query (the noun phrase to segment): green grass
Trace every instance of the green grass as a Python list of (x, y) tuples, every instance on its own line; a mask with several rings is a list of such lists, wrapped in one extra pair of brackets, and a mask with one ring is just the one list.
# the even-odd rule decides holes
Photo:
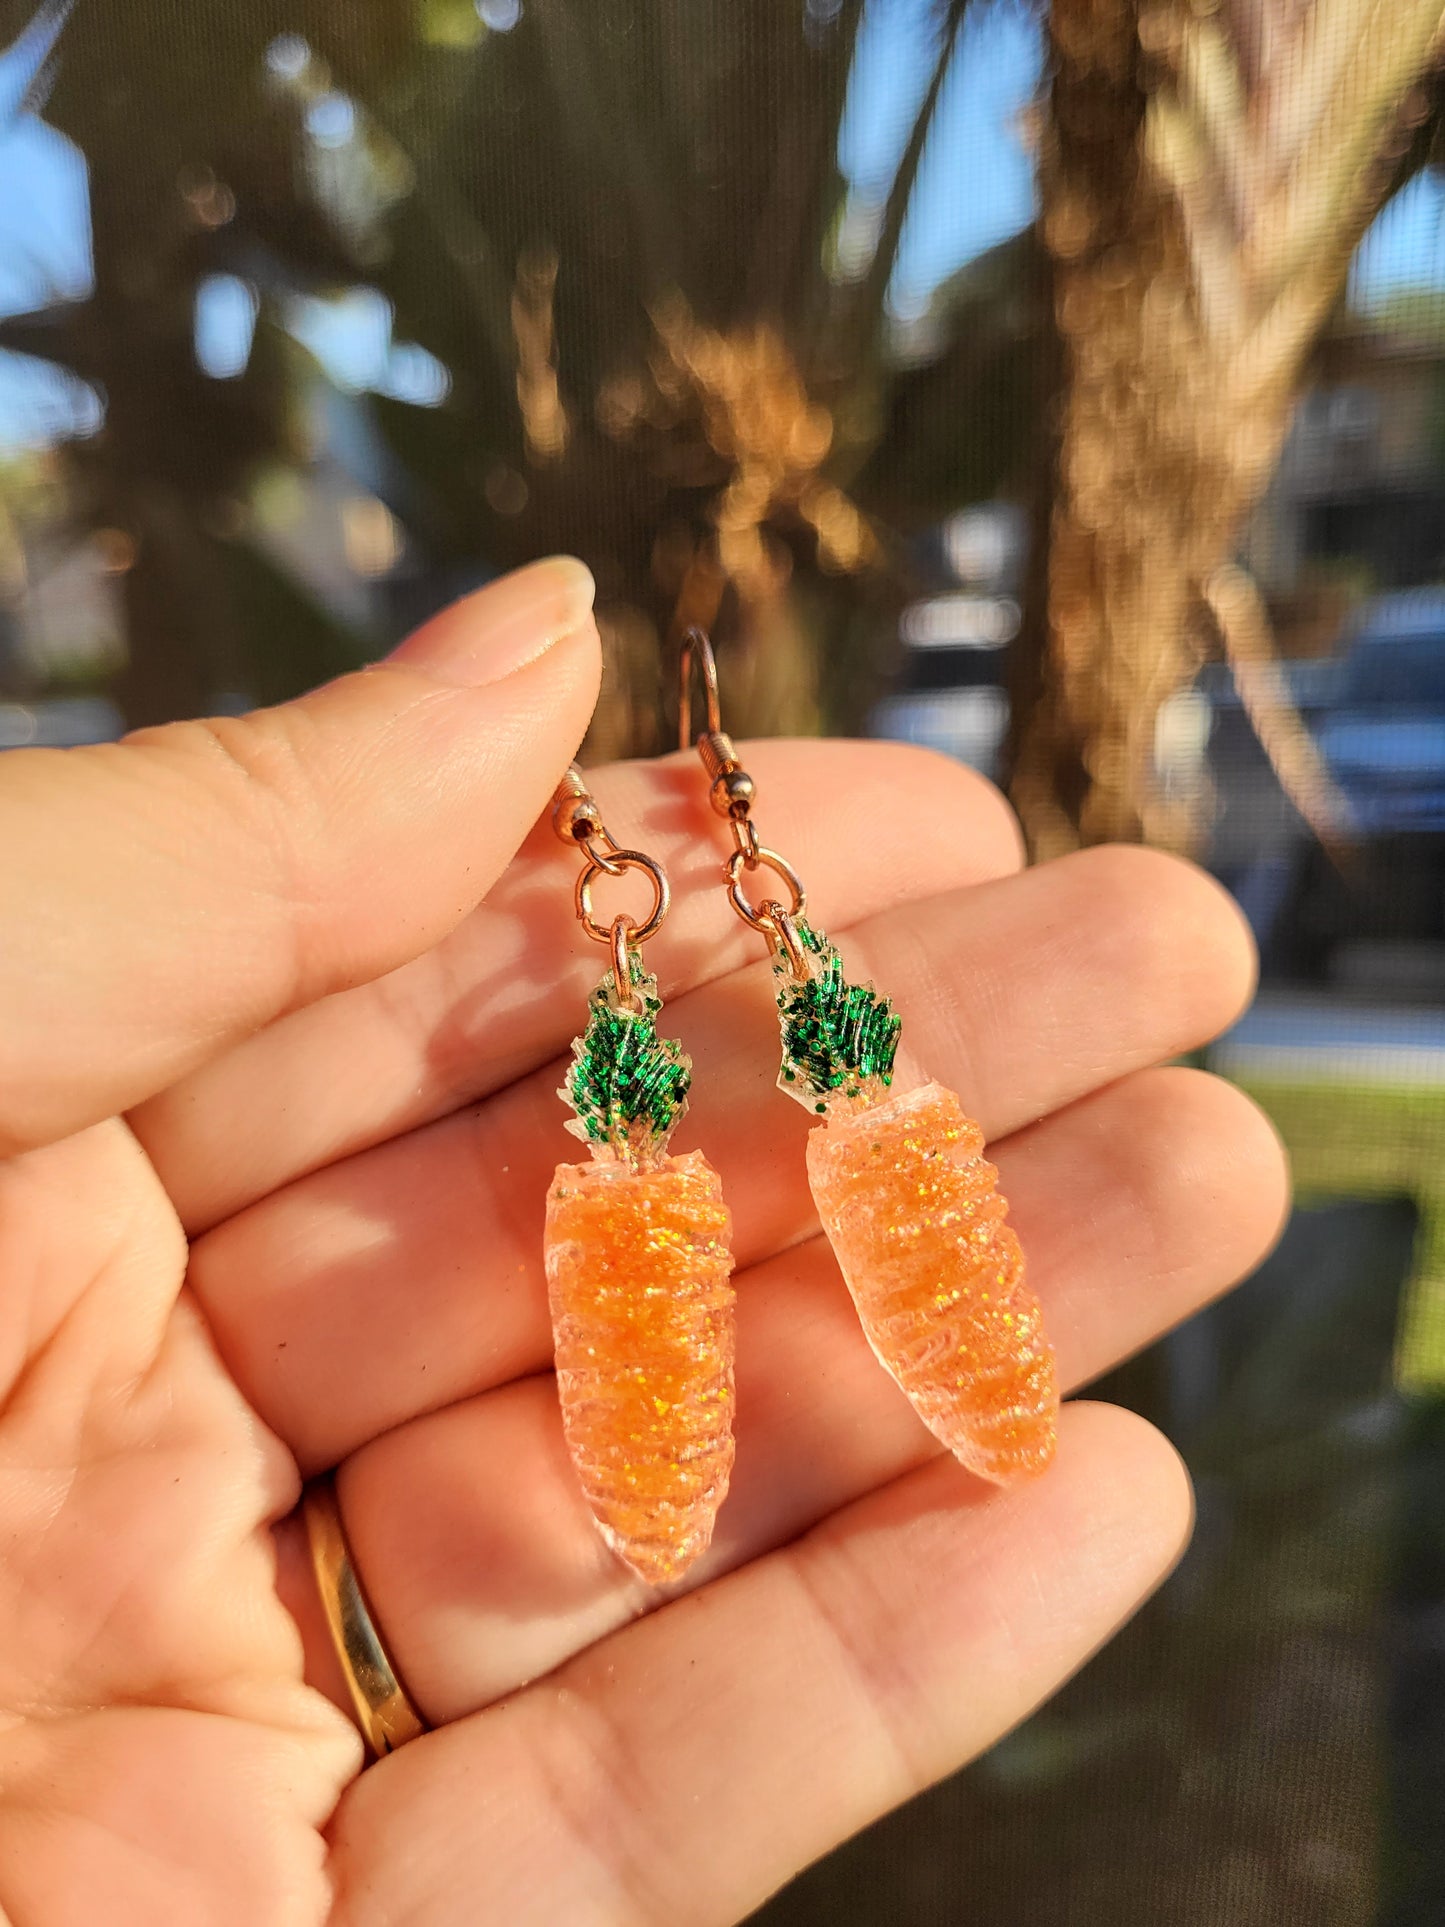
[(1342, 1080), (1295, 1083), (1277, 1079), (1255, 1079), (1245, 1076), (1234, 1079), (1272, 1119), (1291, 1155), (1297, 1193), (1303, 1198), (1409, 1196), (1418, 1207), (1419, 1225), (1411, 1278), (1404, 1295), (1395, 1353), (1395, 1379), (1402, 1391), (1422, 1393), (1445, 1390), (1445, 1086), (1370, 1084)]

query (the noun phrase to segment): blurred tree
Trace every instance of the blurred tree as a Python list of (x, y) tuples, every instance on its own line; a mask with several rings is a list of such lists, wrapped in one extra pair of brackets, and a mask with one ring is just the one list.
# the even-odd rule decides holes
[[(1035, 847), (1045, 853), (1109, 837), (1179, 842), (1184, 834), (1151, 782), (1155, 717), (1198, 660), (1200, 632), (1217, 627), (1246, 684), (1264, 652), (1259, 601), (1230, 561), (1243, 524), (1274, 468), (1315, 338), (1342, 289), (1351, 252), (1392, 184), (1431, 105), (1421, 82), (1440, 50), (1441, 0), (1226, 0), (1206, 8), (1181, 0), (1054, 0), (1048, 17), (1054, 66), (1042, 177), (1043, 235), (1054, 264), (1055, 310), (1064, 350), (1056, 488), (1048, 508), (1047, 619), (1029, 630), (1040, 656), (1015, 715), (1015, 796)], [(1322, 777), (1303, 732), (1277, 725), (1268, 745), (1308, 811), (1328, 816)]]
[(269, 656), (269, 637), (244, 630), (226, 583), (235, 566), (226, 537), (253, 473), (264, 460), (294, 452), (286, 339), (262, 325), (243, 371), (234, 380), (211, 380), (198, 365), (194, 345), (196, 294), (204, 276), (274, 252), (314, 278), (349, 275), (353, 267), (322, 220), (290, 191), (293, 120), (264, 95), (263, 51), (282, 23), (279, 6), (195, 9), (184, 14), (123, 2), (102, 15), (82, 8), (65, 35), (50, 118), (77, 143), (88, 163), (94, 288), (90, 296), (0, 323), (3, 346), (60, 363), (103, 395), (106, 415), (99, 433), (66, 444), (73, 521), (120, 531), (132, 545), (123, 588), (130, 660), (119, 691), (127, 714), (137, 724), (205, 709), (223, 692), (249, 689), (266, 696), (340, 666), (353, 650), (307, 650), (305, 628), (287, 635), (284, 667)]
[[(65, 365), (104, 394), (103, 429), (67, 449), (74, 520), (128, 537), (126, 713), (137, 722), (206, 707), (227, 690), (269, 699), (342, 666), (470, 580), (542, 552), (575, 549), (597, 573), (610, 667), (593, 752), (646, 751), (664, 739), (658, 694), (666, 634), (691, 618), (719, 627), (731, 714), (740, 730), (856, 726), (877, 690), (880, 645), (915, 582), (916, 535), (966, 503), (1005, 493), (1035, 508), (1034, 587), (1014, 674), (1015, 795), (1041, 851), (1103, 836), (1182, 837), (1150, 786), (1155, 716), (1216, 624), (1242, 663), (1268, 650), (1257, 601), (1225, 564), (1272, 468), (1309, 355), (1359, 233), (1393, 180), (1419, 163), (1442, 0), (1053, 0), (1040, 225), (980, 257), (936, 294), (924, 350), (904, 356), (885, 300), (946, 76), (968, 57), (966, 0), (931, 0), (926, 72), (887, 198), (859, 225), (836, 155), (864, 0), (746, 0), (699, 17), (679, 0), (198, 0), (80, 0), (65, 28), (49, 118), (79, 146), (90, 170), (95, 276), (91, 297), (0, 323), (0, 342)], [(257, 507), (276, 471), (306, 475), (335, 433), (296, 304), (364, 292), (441, 371), (446, 394), (354, 397), (347, 435), (403, 535), (406, 567), (366, 634), (277, 560)], [(197, 296), (219, 274), (252, 289), (260, 315), (242, 368), (216, 379), (195, 356)], [(1322, 787), (1305, 739), (1258, 704), (1272, 751), (1306, 802)], [(0, 0), (0, 25), (57, 27), (61, 1)]]
[[(104, 393), (104, 429), (70, 449), (77, 518), (130, 533), (128, 714), (136, 721), (202, 707), (220, 688), (274, 695), (346, 657), (346, 635), (303, 608), (247, 525), (247, 493), (270, 464), (304, 461), (306, 359), (285, 331), (289, 299), (368, 286), (390, 303), (395, 331), (444, 365), (450, 388), (439, 407), (376, 396), (368, 404), (413, 560), (437, 597), (478, 574), (562, 547), (582, 554), (598, 575), (611, 670), (593, 748), (646, 750), (657, 740), (661, 639), (684, 616), (719, 622), (737, 726), (776, 729), (856, 722), (876, 681), (876, 636), (899, 601), (908, 533), (964, 499), (1023, 484), (1029, 450), (1004, 399), (1026, 407), (1021, 366), (1038, 339), (967, 280), (939, 303), (940, 347), (923, 369), (891, 356), (885, 299), (920, 158), (965, 14), (965, 0), (940, 0), (932, 24), (933, 71), (870, 248), (840, 265), (838, 135), (863, 0), (788, 6), (749, 0), (708, 16), (703, 46), (694, 10), (677, 0), (502, 0), (194, 1), (180, 17), (166, 0), (81, 1), (68, 28), (49, 118), (78, 144), (90, 168), (95, 260), (93, 296), (0, 324), (0, 344), (49, 356)], [(197, 290), (220, 271), (256, 288), (262, 317), (243, 373), (217, 381), (197, 367), (192, 339)], [(317, 114), (341, 112), (353, 133), (317, 144)], [(256, 634), (257, 578), (279, 632)]]

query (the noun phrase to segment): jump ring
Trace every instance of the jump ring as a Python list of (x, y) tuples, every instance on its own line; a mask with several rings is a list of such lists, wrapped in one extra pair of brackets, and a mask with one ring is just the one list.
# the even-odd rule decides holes
[(775, 851), (759, 845), (751, 861), (743, 849), (736, 850), (727, 860), (728, 899), (737, 914), (753, 928), (768, 933), (776, 928), (766, 909), (760, 910), (751, 903), (742, 889), (740, 878), (743, 869), (767, 868), (773, 871), (788, 884), (792, 897), (787, 913), (792, 919), (802, 915), (806, 908), (806, 893), (801, 880), (791, 865)]
[(767, 920), (770, 935), (786, 959), (790, 973), (796, 982), (806, 982), (810, 974), (801, 939), (792, 916), (777, 901), (769, 901), (762, 906), (762, 914)]
[(641, 1012), (641, 1005), (632, 981), (630, 945), (636, 935), (632, 918), (622, 913), (613, 919), (610, 934), (614, 986), (617, 1002), (634, 1011)]
[(588, 862), (578, 876), (575, 893), (576, 913), (589, 937), (601, 944), (613, 943), (612, 925), (602, 926), (597, 922), (592, 906), (592, 888), (596, 878), (603, 874), (620, 874), (629, 868), (645, 872), (652, 883), (654, 899), (650, 914), (644, 921), (633, 926), (628, 935), (633, 947), (644, 943), (658, 930), (670, 907), (670, 888), (665, 871), (654, 859), (637, 850), (615, 849), (611, 854), (613, 869), (590, 853)]

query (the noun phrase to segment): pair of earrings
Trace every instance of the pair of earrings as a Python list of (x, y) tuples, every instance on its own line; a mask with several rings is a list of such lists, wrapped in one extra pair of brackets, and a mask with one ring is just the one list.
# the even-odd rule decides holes
[[(574, 901), (587, 936), (611, 949), (611, 966), (592, 996), (562, 1094), (576, 1114), (566, 1127), (591, 1146), (591, 1163), (559, 1165), (547, 1198), (545, 1249), (560, 1401), (568, 1446), (587, 1501), (607, 1543), (640, 1576), (656, 1586), (676, 1580), (708, 1547), (734, 1462), (734, 1316), (730, 1224), (718, 1177), (699, 1150), (676, 1157), (666, 1147), (686, 1103), (692, 1067), (676, 1043), (659, 1037), (657, 984), (640, 959), (670, 909), (668, 878), (654, 858), (614, 842), (575, 767), (559, 787), (552, 816), (557, 834), (585, 855)], [(759, 842), (752, 818), (755, 787), (721, 728), (715, 660), (706, 635), (691, 630), (681, 656), (681, 747), (689, 746), (693, 667), (705, 681), (708, 726), (695, 739), (716, 813), (727, 822), (734, 846), (722, 870), (730, 906), (770, 947), (782, 1038), (781, 1088), (817, 1116), (806, 1152), (811, 1193), (872, 1349), (934, 1434), (970, 1471), (1002, 1484), (1043, 1471), (1053, 1455), (1059, 1399), (1053, 1357), (979, 1127), (936, 1082), (899, 1095), (889, 1091), (902, 1021), (873, 987), (848, 982), (838, 950), (807, 919), (804, 885), (788, 861)], [(597, 922), (591, 895), (599, 877), (647, 875), (654, 899), (645, 921)], [(767, 871), (786, 886), (790, 902), (750, 900), (743, 879)]]

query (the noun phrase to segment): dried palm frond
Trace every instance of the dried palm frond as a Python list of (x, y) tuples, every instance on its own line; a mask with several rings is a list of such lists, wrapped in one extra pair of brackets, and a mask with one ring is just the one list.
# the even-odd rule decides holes
[(1239, 698), (1287, 796), (1337, 863), (1341, 861), (1352, 830), (1351, 811), (1311, 735), (1301, 720), (1287, 692), (1262, 598), (1251, 576), (1233, 564), (1215, 571), (1203, 588), (1202, 597), (1217, 626)]

